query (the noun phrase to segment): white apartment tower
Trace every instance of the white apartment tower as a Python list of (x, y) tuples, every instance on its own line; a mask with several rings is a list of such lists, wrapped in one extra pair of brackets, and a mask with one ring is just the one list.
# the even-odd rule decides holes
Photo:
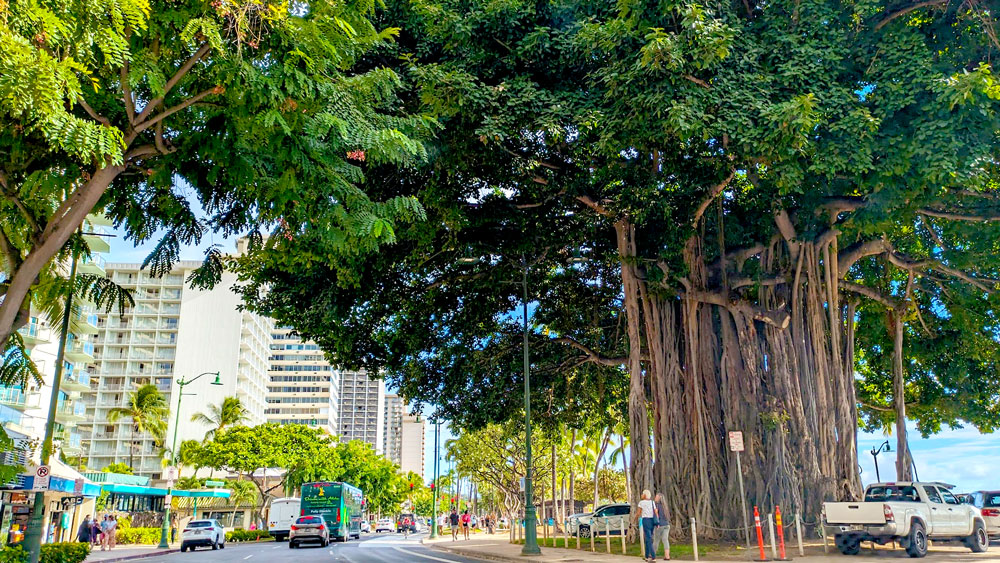
[(341, 441), (360, 440), (370, 443), (378, 453), (383, 454), (385, 425), (385, 385), (383, 379), (370, 379), (366, 371), (361, 371), (339, 371), (340, 382), (339, 437)]
[(403, 417), (405, 413), (405, 403), (403, 399), (396, 394), (385, 394), (385, 405), (384, 428), (383, 432), (384, 440), (383, 452), (385, 456), (397, 465), (401, 465), (402, 449), (402, 427)]
[(304, 341), (289, 328), (279, 327), (271, 331), (266, 417), (267, 421), (282, 424), (303, 424), (320, 428), (334, 436), (338, 435), (338, 414), (340, 377), (325, 359), (323, 353), (314, 342)]
[[(94, 360), (94, 336), (99, 332), (96, 305), (86, 297), (76, 296), (67, 338), (55, 417), (54, 440), (58, 449), (69, 457), (79, 456), (83, 451), (83, 437), (78, 424), (86, 419), (86, 395), (93, 383), (90, 378)], [(56, 366), (62, 318), (50, 319), (44, 313), (33, 308), (28, 323), (18, 331), (31, 358), (43, 378), (40, 386), (30, 380), (25, 387), (18, 385), (0, 386), (0, 405), (4, 405), (0, 419), (11, 430), (39, 439), (44, 436)], [(109, 251), (105, 228), (111, 223), (103, 214), (87, 215), (83, 228), (85, 239), (91, 252), (90, 257), (80, 257), (77, 261), (77, 274), (105, 275), (103, 254)], [(69, 277), (71, 264), (67, 261), (59, 266), (60, 274)]]
[(179, 415), (178, 444), (189, 439), (203, 439), (208, 427), (191, 421), (192, 416), (228, 396), (238, 396), (249, 411), (251, 425), (264, 422), (270, 335), (274, 323), (268, 318), (238, 309), (241, 299), (231, 288), (236, 280), (233, 274), (225, 273), (221, 282), (209, 290), (192, 288), (185, 280), (201, 262), (181, 261), (167, 274), (157, 279), (133, 263), (108, 263), (105, 268), (108, 276), (118, 284), (133, 290), (135, 307), (121, 315), (116, 311), (99, 315), (94, 364), (90, 371), (90, 391), (85, 394), (88, 421), (81, 423), (88, 466), (99, 469), (113, 462), (129, 462), (131, 450), (136, 474), (158, 477), (162, 471), (161, 454), (149, 435), (131, 436), (131, 422), (126, 416), (114, 424), (107, 422), (108, 409), (127, 406), (128, 395), (143, 384), (153, 383), (167, 396), (170, 412), (165, 446), (172, 442), (178, 398), (178, 379), (190, 380), (205, 372), (218, 372), (221, 386), (213, 385), (215, 375), (206, 375), (185, 387)]
[(400, 438), (401, 446), (400, 471), (405, 474), (411, 471), (422, 476), (424, 472), (425, 430), (425, 421), (418, 415), (407, 414), (402, 417)]

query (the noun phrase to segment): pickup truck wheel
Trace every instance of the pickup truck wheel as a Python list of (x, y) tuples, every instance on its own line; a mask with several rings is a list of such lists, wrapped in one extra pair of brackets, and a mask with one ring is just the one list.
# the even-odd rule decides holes
[(922, 523), (915, 521), (911, 524), (911, 528), (906, 549), (907, 554), (913, 558), (918, 558), (926, 556), (928, 547), (926, 532)]
[(835, 545), (840, 552), (845, 555), (857, 555), (860, 551), (860, 547), (861, 541), (851, 535), (845, 534), (839, 534), (835, 536)]
[(966, 546), (969, 547), (972, 552), (979, 553), (987, 551), (989, 544), (989, 539), (983, 523), (977, 520), (974, 525), (973, 533), (965, 541)]

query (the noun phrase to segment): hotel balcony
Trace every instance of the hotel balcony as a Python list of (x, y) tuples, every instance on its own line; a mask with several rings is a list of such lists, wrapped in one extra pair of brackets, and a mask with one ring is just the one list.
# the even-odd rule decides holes
[(18, 330), (25, 344), (29, 346), (40, 343), (49, 342), (51, 331), (42, 327), (38, 317), (31, 317), (29, 322)]
[(67, 359), (74, 362), (82, 362), (89, 363), (94, 362), (94, 347), (93, 343), (73, 339), (67, 346), (65, 353)]
[(86, 419), (86, 405), (73, 401), (66, 401), (64, 400), (59, 402), (57, 406), (55, 420), (61, 424), (72, 425)]
[(0, 403), (23, 412), (25, 410), (29, 408), (35, 408), (39, 406), (39, 395), (36, 393), (25, 393), (22, 389), (15, 387), (0, 387)]

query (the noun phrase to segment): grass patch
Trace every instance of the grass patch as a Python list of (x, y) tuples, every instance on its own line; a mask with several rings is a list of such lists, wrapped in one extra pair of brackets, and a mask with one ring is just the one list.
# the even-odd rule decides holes
[[(691, 545), (671, 542), (671, 559), (693, 559), (693, 550)], [(553, 547), (564, 548), (563, 538), (546, 538), (538, 537), (538, 543), (539, 547)], [(608, 553), (606, 537), (594, 537), (594, 553)], [(611, 536), (611, 547), (610, 554), (622, 555), (621, 536)], [(639, 543), (626, 543), (626, 556), (642, 557)], [(580, 550), (590, 552), (591, 547), (589, 538), (580, 538)], [(698, 545), (699, 557), (704, 556), (712, 550), (712, 545)], [(576, 549), (576, 537), (569, 537), (569, 549)], [(661, 546), (657, 552), (657, 557), (662, 559), (663, 551)], [(524, 541), (519, 539), (514, 541), (515, 544), (523, 545)]]

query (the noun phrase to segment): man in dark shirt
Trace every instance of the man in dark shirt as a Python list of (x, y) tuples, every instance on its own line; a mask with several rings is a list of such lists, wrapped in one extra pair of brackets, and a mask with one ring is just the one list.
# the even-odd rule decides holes
[(450, 514), (449, 521), (451, 526), (452, 536), (453, 541), (457, 541), (458, 528), (459, 522), (459, 516), (456, 510), (454, 508)]

